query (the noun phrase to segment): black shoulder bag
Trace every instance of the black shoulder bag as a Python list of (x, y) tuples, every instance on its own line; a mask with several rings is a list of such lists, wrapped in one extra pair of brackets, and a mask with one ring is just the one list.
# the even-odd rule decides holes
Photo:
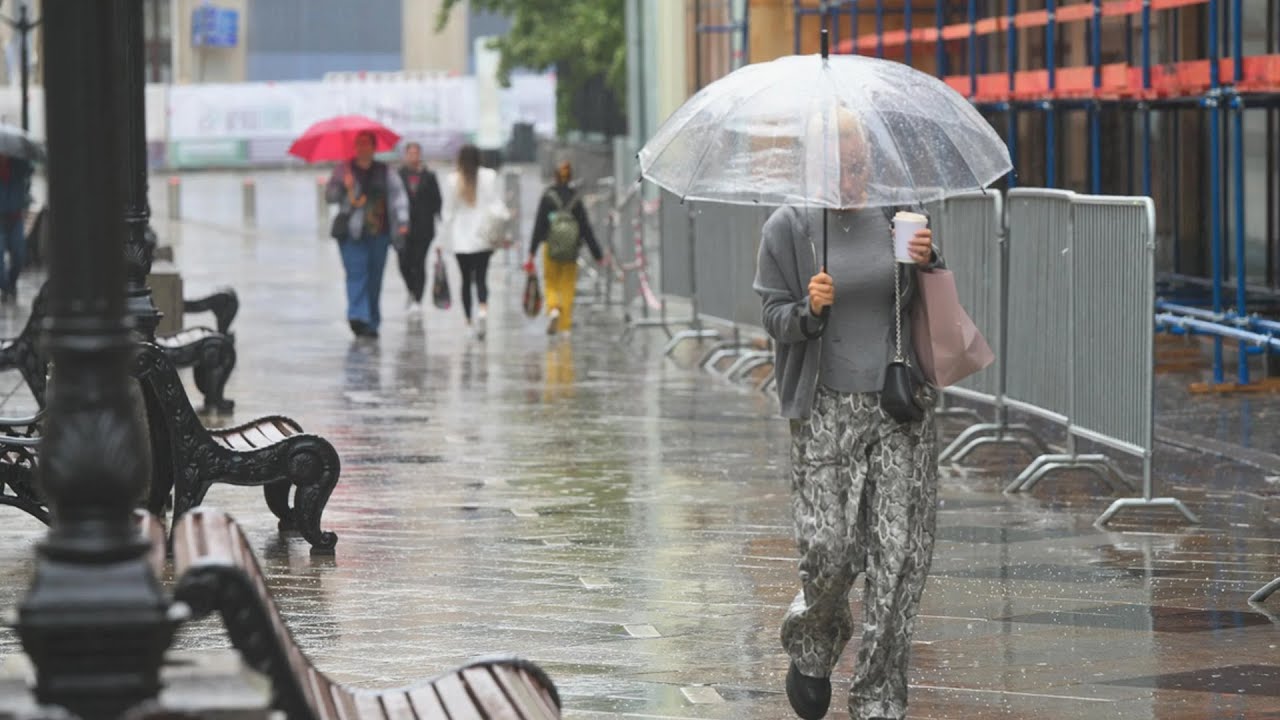
[(920, 422), (924, 417), (924, 408), (919, 404), (917, 391), (918, 382), (904, 352), (902, 337), (901, 277), (905, 269), (895, 260), (895, 356), (893, 361), (887, 366), (880, 401), (882, 410), (893, 419), (901, 423)]

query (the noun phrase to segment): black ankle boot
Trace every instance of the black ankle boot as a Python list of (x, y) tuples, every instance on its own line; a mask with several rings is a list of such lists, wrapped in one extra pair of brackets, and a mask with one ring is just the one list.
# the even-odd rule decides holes
[(786, 693), (795, 713), (804, 720), (819, 720), (824, 717), (829, 708), (831, 697), (831, 683), (829, 678), (812, 678), (801, 673), (793, 661), (790, 665), (786, 680)]

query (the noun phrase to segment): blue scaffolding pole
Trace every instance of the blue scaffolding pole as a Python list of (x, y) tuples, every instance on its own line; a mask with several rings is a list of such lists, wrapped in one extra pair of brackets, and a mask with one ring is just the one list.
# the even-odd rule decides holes
[[(1220, 81), (1218, 30), (1218, 13), (1217, 0), (1209, 0), (1209, 25), (1210, 93), (1204, 98), (1203, 103), (1209, 114), (1210, 124), (1210, 223), (1212, 290), (1213, 311), (1220, 315), (1223, 310), (1223, 275), (1221, 158), (1221, 115), (1219, 107)], [(1213, 380), (1216, 385), (1224, 382), (1223, 345), (1221, 336), (1214, 336)]]
[(1101, 194), (1101, 170), (1100, 127), (1101, 105), (1096, 99), (1101, 86), (1101, 49), (1102, 11), (1101, 0), (1093, 0), (1093, 14), (1090, 49), (1093, 72), (1092, 82), (1096, 97), (1089, 109), (1089, 134), (1090, 156), (1090, 193)]
[[(1235, 91), (1242, 78), (1242, 0), (1234, 0), (1232, 37), (1233, 53), (1233, 84), (1230, 102), (1233, 111), (1234, 127), (1233, 170), (1235, 178), (1234, 200), (1236, 217), (1235, 224), (1235, 248), (1237, 312), (1240, 317), (1248, 316), (1245, 219), (1244, 126), (1245, 103)], [(1245, 345), (1242, 341), (1239, 346), (1238, 369), (1238, 383), (1244, 385), (1250, 382), (1249, 358), (1245, 350)]]

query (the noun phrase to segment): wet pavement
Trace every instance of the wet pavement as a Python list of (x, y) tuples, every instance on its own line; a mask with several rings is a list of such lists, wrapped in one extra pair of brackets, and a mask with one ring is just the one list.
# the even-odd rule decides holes
[[(787, 661), (778, 644), (778, 623), (797, 586), (786, 496), (787, 432), (769, 399), (690, 369), (693, 347), (675, 361), (662, 359), (657, 333), (641, 333), (631, 346), (617, 345), (618, 313), (582, 308), (572, 339), (549, 339), (518, 310), (522, 279), (515, 265), (496, 264), (489, 339), (469, 339), (457, 308), (408, 319), (393, 260), (387, 274), (383, 336), (377, 344), (352, 342), (343, 320), (339, 262), (332, 242), (315, 237), (313, 179), (300, 174), (273, 178), (274, 201), (259, 200), (258, 230), (238, 229), (239, 181), (231, 176), (192, 176), (183, 202), (191, 222), (156, 224), (163, 243), (172, 244), (190, 296), (226, 283), (236, 286), (243, 306), (234, 326), (240, 360), (227, 391), (237, 402), (236, 421), (281, 411), (333, 442), (343, 460), (342, 479), (325, 513), (325, 525), (340, 535), (335, 559), (311, 558), (304, 540), (278, 534), (257, 490), (217, 486), (207, 500), (239, 518), (265, 564), (271, 586), (298, 640), (319, 667), (342, 681), (368, 687), (408, 683), (482, 654), (511, 651), (539, 662), (560, 685), (568, 717), (791, 718), (782, 687)], [(1155, 464), (1160, 489), (1186, 499), (1205, 524), (1188, 528), (1169, 515), (1127, 515), (1104, 533), (1091, 524), (1112, 497), (1106, 486), (1088, 477), (1061, 476), (1020, 497), (999, 492), (1027, 460), (1005, 450), (984, 453), (979, 468), (944, 468), (938, 547), (913, 651), (911, 718), (974, 718), (1280, 718), (1280, 625), (1246, 603), (1248, 595), (1280, 572), (1280, 485), (1255, 466), (1162, 443)], [(25, 588), (41, 526), (12, 509), (0, 532), (0, 605), (11, 606)], [(185, 650), (226, 646), (216, 622), (185, 627), (178, 643)], [(842, 718), (853, 647), (837, 671), (833, 717)], [(30, 403), (20, 387), (0, 410), (11, 416)], [(1255, 434), (1276, 433), (1274, 418), (1256, 417)], [(26, 306), (5, 313), (9, 332), (25, 318)], [(0, 651), (16, 651), (16, 636), (0, 630)], [(18, 377), (5, 374), (0, 389), (16, 388)], [(948, 420), (944, 435), (963, 427)]]

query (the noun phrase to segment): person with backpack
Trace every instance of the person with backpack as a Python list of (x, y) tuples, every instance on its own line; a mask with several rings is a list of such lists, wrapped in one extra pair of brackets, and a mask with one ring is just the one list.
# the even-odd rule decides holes
[(577, 266), (581, 245), (585, 242), (596, 261), (604, 263), (604, 255), (592, 230), (580, 197), (572, 185), (572, 165), (566, 161), (557, 168), (555, 182), (544, 192), (536, 214), (526, 271), (532, 272), (538, 247), (545, 243), (543, 262), (545, 293), (545, 305), (548, 319), (547, 332), (550, 336), (560, 332), (569, 333), (572, 327), (572, 312), (576, 292)]

